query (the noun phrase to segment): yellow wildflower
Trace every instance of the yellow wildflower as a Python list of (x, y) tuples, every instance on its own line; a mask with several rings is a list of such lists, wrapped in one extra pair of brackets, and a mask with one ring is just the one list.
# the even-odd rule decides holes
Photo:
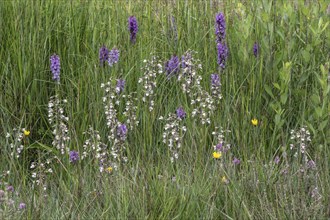
[(251, 120), (251, 123), (255, 126), (259, 125), (258, 124), (258, 120), (255, 118)]
[(222, 156), (222, 153), (220, 152), (215, 152), (217, 151), (213, 152), (213, 158), (218, 159)]
[(30, 135), (30, 131), (29, 130), (25, 130), (25, 128), (23, 132), (25, 136), (29, 136)]
[(223, 176), (221, 179), (221, 182), (227, 184), (229, 183), (229, 180), (225, 177), (227, 176)]
[(106, 171), (110, 173), (111, 173), (113, 169), (110, 165), (110, 167), (106, 168)]

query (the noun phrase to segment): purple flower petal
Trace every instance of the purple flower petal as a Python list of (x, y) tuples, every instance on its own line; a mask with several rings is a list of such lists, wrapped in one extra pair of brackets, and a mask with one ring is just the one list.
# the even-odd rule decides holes
[(124, 90), (126, 81), (122, 79), (118, 79), (117, 82), (116, 88), (116, 92), (119, 94), (120, 93)]
[(102, 46), (99, 51), (99, 55), (100, 65), (103, 66), (104, 64), (104, 62), (108, 61), (109, 57), (109, 50), (106, 48), (108, 47)]
[(186, 113), (182, 107), (180, 107), (176, 110), (176, 114), (178, 118), (183, 119), (186, 117)]
[(20, 211), (21, 210), (26, 209), (26, 204), (24, 203), (20, 203), (19, 206)]
[(258, 57), (259, 55), (259, 44), (255, 43), (253, 47), (253, 52), (255, 57)]
[(178, 57), (176, 56), (172, 56), (170, 60), (168, 60), (165, 64), (165, 68), (166, 74), (168, 77), (173, 75), (177, 73), (179, 71), (180, 61)]
[(136, 41), (136, 37), (138, 30), (138, 25), (137, 20), (135, 16), (130, 16), (128, 20), (128, 24), (130, 33), (130, 39), (132, 43), (135, 43)]
[(76, 151), (70, 151), (69, 154), (69, 159), (71, 163), (74, 163), (78, 161), (79, 159), (79, 153)]
[(235, 157), (233, 160), (233, 164), (235, 165), (239, 165), (241, 161), (237, 158)]
[(215, 22), (215, 34), (217, 39), (217, 43), (220, 43), (224, 41), (226, 36), (226, 24), (225, 17), (223, 13), (220, 13), (216, 15)]
[(120, 124), (117, 128), (117, 134), (118, 138), (122, 139), (120, 140), (125, 140), (126, 138), (128, 129), (127, 128), (125, 124)]
[(51, 65), (50, 63), (50, 68), (53, 75), (52, 79), (58, 82), (60, 81), (60, 59), (58, 55), (55, 54), (51, 56), (50, 59)]
[(225, 64), (228, 56), (228, 49), (226, 45), (227, 44), (222, 43), (218, 43), (217, 47), (218, 51), (218, 57), (217, 61), (219, 66), (220, 66), (222, 70), (223, 69), (225, 68)]

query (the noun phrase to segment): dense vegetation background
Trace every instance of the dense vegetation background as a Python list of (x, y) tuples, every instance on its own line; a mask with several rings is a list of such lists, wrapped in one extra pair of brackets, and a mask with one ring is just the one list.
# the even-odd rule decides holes
[[(265, 1), (170, 0), (104, 1), (14, 1), (0, 1), (0, 214), (0, 218), (54, 219), (165, 218), (193, 219), (198, 218), (235, 219), (325, 219), (330, 217), (330, 179), (329, 164), (330, 124), (329, 26), (330, 10), (327, 1)], [(157, 74), (153, 111), (141, 100), (145, 92), (138, 80), (146, 74), (145, 61), (157, 56), (156, 62), (163, 66), (174, 54), (180, 58), (189, 50), (196, 51), (193, 56), (203, 67), (196, 72), (202, 77), (201, 88), (211, 94), (211, 74), (220, 73), (222, 99), (217, 101), (210, 117), (211, 124), (202, 124), (199, 119), (192, 116), (193, 108), (189, 95), (182, 91), (180, 83), (175, 76), (169, 79), (164, 74)], [(114, 86), (118, 78), (126, 81), (121, 104), (116, 107), (118, 114), (123, 112), (130, 94), (134, 97), (132, 103), (136, 107), (137, 126), (128, 130), (123, 152), (128, 161), (101, 173), (99, 169), (100, 162), (91, 156), (83, 160), (84, 144), (90, 137), (86, 132), (91, 127), (99, 133), (100, 141), (95, 134), (90, 142), (105, 143), (110, 153), (112, 144), (104, 108), (102, 83), (106, 83), (110, 80)], [(65, 147), (79, 153), (79, 160), (72, 162), (69, 152), (62, 155), (52, 144), (55, 137), (54, 127), (49, 121), (49, 100), (56, 95), (61, 100), (66, 99), (68, 103), (63, 103), (63, 114), (69, 118), (66, 124), (70, 138)], [(186, 127), (177, 161), (171, 163), (169, 147), (162, 141), (165, 123), (160, 118), (175, 112), (180, 106), (186, 111), (186, 117), (179, 122)], [(215, 28), (215, 17), (221, 11), (226, 21), (226, 43), (229, 52), (225, 70), (218, 67)], [(103, 46), (120, 50), (119, 62), (112, 66), (100, 66), (99, 49)], [(214, 146), (221, 144), (214, 132), (223, 129), (223, 143), (230, 144), (230, 150), (223, 152), (219, 160), (213, 157)], [(60, 57), (60, 82), (53, 81), (49, 58), (55, 53)], [(127, 19), (133, 15), (137, 18), (138, 28), (136, 43), (131, 43)], [(256, 42), (259, 46), (258, 56), (254, 56), (253, 47)], [(232, 162), (235, 157), (240, 163)]]

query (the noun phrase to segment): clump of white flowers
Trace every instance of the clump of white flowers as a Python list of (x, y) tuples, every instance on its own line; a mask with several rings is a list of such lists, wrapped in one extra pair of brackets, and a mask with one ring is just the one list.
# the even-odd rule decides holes
[(7, 133), (6, 136), (6, 141), (8, 146), (9, 144), (10, 148), (10, 154), (12, 157), (19, 158), (24, 148), (24, 142), (25, 132), (27, 132), (24, 127), (23, 129), (16, 128), (13, 129), (13, 134)]
[(178, 77), (178, 81), (181, 82), (182, 91), (186, 93), (190, 100), (190, 103), (193, 108), (192, 113), (192, 118), (198, 118), (202, 124), (211, 124), (211, 116), (215, 109), (214, 100), (212, 96), (208, 92), (202, 88), (201, 84), (202, 76), (197, 73), (202, 69), (201, 62), (193, 57), (196, 52), (188, 50), (182, 57), (181, 65), (182, 69)]
[(154, 108), (155, 88), (157, 87), (156, 78), (158, 74), (162, 74), (163, 72), (163, 67), (160, 63), (160, 62), (156, 56), (151, 56), (153, 57), (149, 60), (145, 60), (143, 61), (145, 65), (142, 69), (144, 73), (142, 77), (138, 79), (138, 83), (142, 85), (143, 95), (142, 100), (144, 103), (148, 103), (149, 111), (151, 112)]
[(163, 143), (164, 143), (169, 147), (170, 155), (171, 153), (170, 159), (172, 163), (179, 158), (179, 151), (181, 147), (183, 138), (186, 131), (186, 126), (183, 125), (184, 118), (186, 117), (186, 114), (182, 107), (181, 107), (176, 110), (176, 114), (172, 113), (169, 114), (166, 118), (162, 117), (159, 118), (159, 120), (164, 120), (166, 124), (165, 124), (164, 128), (163, 137)]
[(64, 110), (63, 105), (67, 103), (66, 99), (61, 100), (57, 95), (51, 97), (49, 102), (48, 105), (48, 119), (49, 123), (53, 128), (53, 132), (54, 138), (52, 144), (53, 146), (61, 152), (61, 154), (64, 154), (65, 152), (69, 152), (68, 143), (70, 139), (68, 131), (67, 122), (68, 124), (69, 119), (68, 117), (64, 115)]
[[(102, 172), (110, 167), (114, 169), (117, 169), (119, 165), (128, 161), (126, 154), (126, 142), (128, 131), (132, 129), (140, 123), (137, 116), (137, 105), (136, 107), (137, 100), (135, 97), (135, 93), (131, 93), (127, 95), (124, 93), (125, 87), (125, 80), (121, 79), (117, 80), (117, 85), (115, 86), (112, 85), (112, 81), (111, 79), (106, 83), (101, 85), (104, 91), (103, 102), (106, 118), (107, 127), (108, 127), (110, 131), (108, 135), (109, 148), (106, 144), (99, 144), (98, 149), (99, 153), (97, 154), (99, 158), (100, 171)], [(124, 109), (122, 113), (119, 112), (121, 102), (124, 102)], [(98, 139), (96, 143), (101, 143)]]
[(52, 166), (53, 160), (55, 160), (58, 158), (56, 157), (48, 157), (50, 158), (39, 160), (40, 161), (35, 161), (31, 163), (30, 167), (32, 174), (31, 173), (32, 183), (35, 185), (42, 188), (45, 192), (47, 190), (48, 186), (48, 182), (47, 180), (48, 176), (52, 174), (53, 172)]

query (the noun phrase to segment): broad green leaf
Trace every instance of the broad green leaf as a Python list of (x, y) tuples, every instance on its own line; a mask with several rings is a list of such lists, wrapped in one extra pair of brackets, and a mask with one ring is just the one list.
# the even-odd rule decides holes
[(317, 117), (321, 117), (322, 116), (322, 112), (323, 112), (321, 107), (316, 107), (315, 109), (315, 113)]
[(264, 87), (264, 88), (268, 95), (270, 95), (274, 100), (274, 94), (273, 96), (272, 90), (269, 86), (265, 84)]
[(318, 95), (314, 94), (310, 97), (310, 99), (314, 105), (318, 105), (320, 102), (320, 97)]
[(287, 93), (283, 93), (282, 95), (281, 93), (280, 100), (283, 105), (286, 104), (288, 96), (288, 94)]
[(279, 90), (281, 90), (281, 88), (279, 84), (277, 83), (273, 83), (274, 87), (278, 89)]
[(303, 57), (305, 62), (308, 63), (310, 60), (310, 54), (307, 50), (303, 50), (301, 53)]
[(279, 125), (281, 120), (281, 116), (277, 114), (276, 113), (274, 120), (275, 125)]
[(318, 129), (321, 130), (322, 130), (328, 125), (329, 121), (327, 120), (324, 121), (319, 124), (319, 125)]

